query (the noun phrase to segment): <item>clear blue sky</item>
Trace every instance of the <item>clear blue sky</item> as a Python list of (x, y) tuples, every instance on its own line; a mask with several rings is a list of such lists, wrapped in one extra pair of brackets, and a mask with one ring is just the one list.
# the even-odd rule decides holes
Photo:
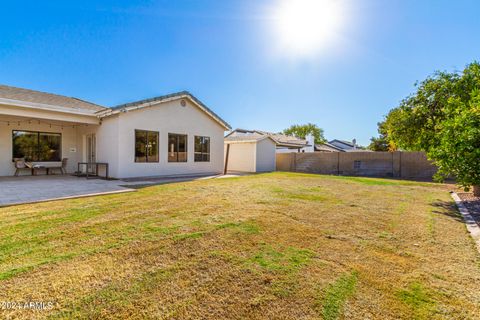
[(370, 136), (376, 135), (376, 123), (403, 98), (413, 91), (413, 84), (436, 70), (455, 70), (480, 57), (480, 1), (414, 0), (341, 0), (348, 15), (338, 41), (313, 55), (293, 57), (276, 50), (278, 39), (272, 36), (268, 14), (281, 0), (193, 1), (46, 1), (3, 1), (0, 13), (0, 83), (72, 96), (109, 106), (182, 90), (189, 90), (214, 110), (234, 127), (279, 131), (293, 124), (312, 122), (324, 128), (326, 137), (350, 140), (355, 137), (362, 144), (368, 144)]

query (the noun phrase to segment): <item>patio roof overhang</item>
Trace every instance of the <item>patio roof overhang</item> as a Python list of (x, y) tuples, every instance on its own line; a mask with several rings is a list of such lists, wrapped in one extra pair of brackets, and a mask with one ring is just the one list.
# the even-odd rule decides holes
[(98, 125), (100, 124), (100, 120), (97, 115), (80, 110), (76, 110), (45, 105), (37, 104), (33, 105), (30, 103), (25, 103), (8, 101), (4, 101), (5, 99), (0, 99), (0, 115), (8, 117), (18, 117), (30, 119), (38, 119), (50, 121), (59, 121), (73, 123)]

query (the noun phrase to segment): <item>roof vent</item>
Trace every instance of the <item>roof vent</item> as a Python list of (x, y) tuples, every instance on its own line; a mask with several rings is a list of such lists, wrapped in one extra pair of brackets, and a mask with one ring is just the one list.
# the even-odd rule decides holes
[(186, 102), (183, 98), (180, 102), (181, 106), (184, 107), (186, 106)]

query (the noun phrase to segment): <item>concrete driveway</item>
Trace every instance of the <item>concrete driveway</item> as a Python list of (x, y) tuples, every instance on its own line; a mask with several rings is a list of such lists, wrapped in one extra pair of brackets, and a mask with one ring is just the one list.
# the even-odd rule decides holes
[(90, 196), (115, 193), (130, 192), (135, 190), (124, 186), (126, 182), (119, 180), (87, 179), (83, 177), (67, 176), (54, 176), (31, 176), (9, 177), (0, 177), (0, 206), (5, 206), (24, 203), (28, 203)]

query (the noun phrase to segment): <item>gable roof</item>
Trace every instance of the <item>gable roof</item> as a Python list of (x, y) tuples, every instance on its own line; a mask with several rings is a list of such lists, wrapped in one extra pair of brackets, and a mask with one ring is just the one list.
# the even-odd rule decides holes
[(26, 107), (42, 107), (53, 111), (82, 113), (87, 114), (94, 114), (99, 111), (105, 110), (106, 108), (102, 106), (76, 98), (27, 89), (4, 85), (0, 85), (0, 103), (15, 105)]
[(278, 133), (274, 133), (258, 130), (251, 130), (241, 129), (237, 128), (226, 136), (224, 140), (228, 141), (233, 138), (248, 137), (261, 137), (265, 138), (267, 137), (271, 139), (275, 142), (277, 146), (282, 147), (299, 148), (309, 146), (307, 140), (299, 138), (294, 136), (290, 136)]
[(188, 91), (181, 91), (175, 93), (154, 97), (124, 104), (122, 104), (109, 109), (115, 113), (125, 111), (135, 110), (151, 106), (156, 104), (170, 101), (184, 98), (188, 99), (192, 102), (203, 111), (215, 120), (225, 128), (229, 130), (231, 129), (231, 126), (224, 120), (214, 112)]

